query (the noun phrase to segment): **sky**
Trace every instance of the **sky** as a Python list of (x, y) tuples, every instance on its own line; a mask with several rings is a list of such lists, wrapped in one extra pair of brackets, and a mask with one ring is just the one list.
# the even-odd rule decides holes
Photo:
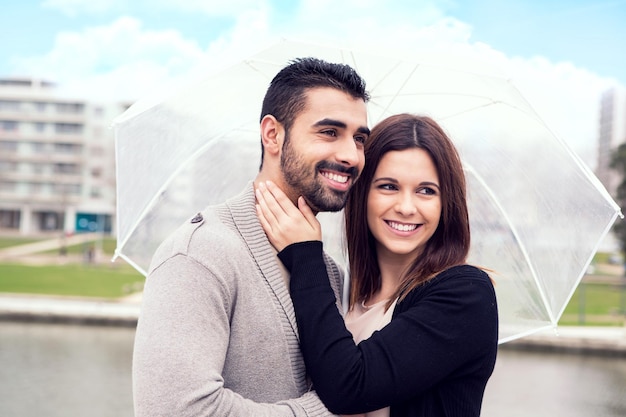
[(5, 0), (0, 17), (0, 76), (32, 76), (56, 82), (61, 89), (77, 96), (103, 100), (136, 100), (165, 84), (184, 77), (202, 64), (234, 51), (244, 55), (280, 37), (325, 42), (339, 41), (386, 48), (397, 45), (414, 50), (417, 56), (422, 52), (473, 54), (494, 64), (516, 83), (546, 121), (591, 167), (594, 163), (600, 96), (605, 89), (626, 84), (626, 0), (471, 0), (240, 0), (23, 0), (12, 2)]

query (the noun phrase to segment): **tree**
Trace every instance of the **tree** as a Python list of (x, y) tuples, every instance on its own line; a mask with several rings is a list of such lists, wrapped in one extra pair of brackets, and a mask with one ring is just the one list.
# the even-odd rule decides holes
[[(626, 207), (626, 143), (623, 143), (614, 151), (612, 155), (610, 167), (618, 172), (621, 176), (621, 180), (617, 188), (617, 193), (616, 198), (617, 202), (620, 207)], [(626, 221), (617, 221), (613, 227), (613, 231), (619, 241), (621, 250), (623, 254), (626, 254)]]

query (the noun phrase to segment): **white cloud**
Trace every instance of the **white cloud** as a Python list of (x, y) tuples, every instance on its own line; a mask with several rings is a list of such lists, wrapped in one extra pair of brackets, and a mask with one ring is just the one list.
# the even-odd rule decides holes
[[(484, 44), (471, 42), (472, 28), (464, 22), (445, 16), (437, 6), (438, 0), (427, 2), (368, 0), (301, 0), (296, 9), (287, 12), (273, 8), (277, 3), (249, 1), (222, 2), (157, 0), (150, 3), (150, 7), (168, 8), (175, 7), (210, 14), (236, 16), (234, 27), (224, 32), (209, 45), (200, 45), (194, 40), (183, 36), (175, 30), (159, 31), (145, 29), (139, 20), (127, 17), (119, 18), (109, 25), (90, 28), (80, 32), (65, 32), (58, 35), (53, 50), (44, 56), (22, 59), (19, 63), (23, 72), (45, 75), (71, 90), (92, 93), (97, 96), (133, 99), (173, 80), (193, 74), (198, 77), (206, 67), (254, 52), (261, 46), (278, 37), (347, 44), (382, 50), (389, 54), (394, 50), (419, 59), (429, 57), (447, 61), (476, 58), (512, 78), (547, 122), (590, 166), (594, 166), (600, 94), (612, 81), (564, 62), (553, 62), (541, 57), (526, 59), (508, 56)], [(46, 0), (47, 5), (77, 12), (92, 7), (103, 7), (104, 2), (91, 0)], [(119, 6), (116, 0), (108, 3), (112, 8)]]
[[(54, 47), (50, 52), (43, 56), (24, 58), (14, 61), (15, 65), (20, 72), (44, 77), (56, 81), (67, 90), (74, 91), (79, 85), (83, 94), (90, 93), (97, 96), (124, 98), (126, 94), (131, 95), (143, 92), (157, 81), (163, 81), (184, 73), (203, 58), (204, 52), (196, 41), (184, 38), (180, 33), (174, 30), (159, 31), (145, 30), (137, 19), (126, 17), (121, 17), (108, 26), (91, 27), (81, 32), (62, 32), (57, 35)], [(118, 88), (125, 85), (131, 88)]]
[(510, 74), (513, 80), (549, 127), (575, 151), (588, 166), (595, 168), (597, 161), (597, 142), (599, 125), (600, 97), (603, 91), (616, 84), (614, 80), (604, 78), (566, 62), (554, 63), (542, 57), (535, 57), (531, 59), (522, 59), (518, 57), (507, 60)]
[[(434, 60), (448, 64), (461, 60), (474, 66), (475, 70), (487, 70), (510, 77), (548, 125), (591, 167), (595, 167), (600, 94), (615, 82), (565, 62), (553, 62), (541, 57), (527, 59), (509, 56), (482, 43), (471, 42), (472, 28), (468, 24), (442, 14), (435, 1), (408, 5), (376, 0), (337, 2), (330, 0), (307, 0), (302, 2), (297, 16), (284, 28), (284, 32), (311, 38), (321, 41), (331, 41), (338, 38), (349, 44), (365, 46), (369, 49), (380, 49), (386, 53), (403, 53), (418, 59)], [(376, 13), (358, 14), (359, 9), (376, 10)], [(330, 17), (328, 10), (333, 10), (334, 19)]]

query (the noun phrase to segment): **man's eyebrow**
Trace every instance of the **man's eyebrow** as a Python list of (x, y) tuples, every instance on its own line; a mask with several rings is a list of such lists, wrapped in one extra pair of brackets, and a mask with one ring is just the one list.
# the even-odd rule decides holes
[(326, 118), (316, 122), (313, 126), (315, 127), (326, 126), (332, 126), (340, 128), (345, 128), (347, 127), (346, 123), (333, 119)]
[[(316, 122), (313, 126), (315, 127), (328, 126), (332, 126), (345, 129), (347, 127), (346, 123), (334, 119), (326, 118)], [(363, 134), (370, 135), (370, 129), (365, 126), (357, 128), (357, 132)]]

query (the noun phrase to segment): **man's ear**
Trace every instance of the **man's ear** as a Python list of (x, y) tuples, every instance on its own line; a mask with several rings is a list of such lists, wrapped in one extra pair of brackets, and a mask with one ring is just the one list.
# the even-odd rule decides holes
[(262, 118), (260, 126), (262, 143), (266, 153), (275, 156), (279, 154), (282, 148), (282, 144), (284, 139), (284, 129), (281, 123), (272, 115), (267, 115)]

